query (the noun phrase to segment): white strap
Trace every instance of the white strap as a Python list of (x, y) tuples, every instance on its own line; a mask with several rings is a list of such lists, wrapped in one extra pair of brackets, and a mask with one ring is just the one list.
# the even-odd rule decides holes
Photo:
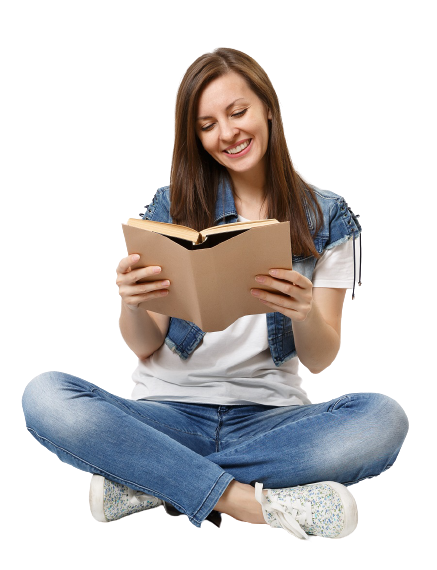
[(268, 520), (265, 513), (272, 512), (283, 528), (288, 532), (299, 538), (308, 539), (309, 537), (301, 527), (300, 524), (312, 524), (311, 503), (308, 502), (303, 505), (297, 500), (290, 504), (284, 504), (270, 498), (270, 503), (262, 492), (263, 484), (257, 482), (255, 485), (255, 497), (262, 506), (263, 510), (263, 516), (268, 524)]
[(131, 505), (136, 506), (149, 499), (150, 499), (150, 496), (145, 494), (140, 491), (137, 491), (130, 488), (128, 488), (128, 500)]

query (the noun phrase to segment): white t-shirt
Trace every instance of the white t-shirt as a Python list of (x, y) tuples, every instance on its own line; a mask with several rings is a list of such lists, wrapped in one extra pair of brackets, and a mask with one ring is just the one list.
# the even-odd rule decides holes
[[(277, 368), (273, 362), (268, 344), (266, 314), (243, 316), (223, 331), (206, 333), (202, 341), (187, 360), (183, 360), (164, 343), (154, 354), (139, 363), (132, 377), (135, 384), (132, 399), (166, 400), (223, 405), (261, 404), (279, 406), (299, 405), (311, 403), (301, 385), (302, 380), (298, 373), (299, 360), (296, 356)], [(317, 261), (313, 275), (313, 287), (353, 288), (353, 248), (352, 239), (342, 244), (324, 252)], [(239, 221), (247, 220), (239, 216)]]

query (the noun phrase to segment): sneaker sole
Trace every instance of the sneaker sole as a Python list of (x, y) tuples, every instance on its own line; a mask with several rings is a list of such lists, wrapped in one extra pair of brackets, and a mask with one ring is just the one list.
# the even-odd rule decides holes
[(109, 522), (106, 518), (104, 514), (103, 500), (104, 494), (104, 477), (94, 474), (91, 480), (89, 499), (90, 508), (92, 516), (99, 522)]
[(347, 536), (353, 532), (357, 526), (358, 522), (358, 511), (356, 502), (353, 496), (343, 484), (331, 481), (325, 481), (324, 483), (328, 485), (336, 491), (340, 497), (344, 507), (345, 516), (344, 527), (342, 531), (335, 539), (338, 539)]

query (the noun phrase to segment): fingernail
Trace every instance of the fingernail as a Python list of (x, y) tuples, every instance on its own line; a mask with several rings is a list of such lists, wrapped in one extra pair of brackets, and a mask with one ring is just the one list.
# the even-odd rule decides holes
[(157, 273), (161, 272), (161, 267), (155, 267), (153, 271), (155, 272), (153, 273)]
[(161, 296), (164, 296), (168, 294), (168, 291), (162, 291), (161, 294)]
[(272, 269), (268, 271), (270, 272), (269, 273), (272, 275), (277, 275), (278, 271), (276, 269)]
[(255, 279), (256, 281), (261, 282), (261, 283), (265, 281), (265, 280), (264, 276), (256, 276)]
[(169, 280), (167, 280), (163, 282), (164, 287), (165, 286), (169, 286), (170, 284)]
[(141, 257), (137, 254), (133, 254), (132, 257), (132, 261), (135, 262), (139, 260), (140, 258)]
[(251, 290), (252, 295), (257, 296), (261, 295), (260, 294), (258, 290), (252, 289)]

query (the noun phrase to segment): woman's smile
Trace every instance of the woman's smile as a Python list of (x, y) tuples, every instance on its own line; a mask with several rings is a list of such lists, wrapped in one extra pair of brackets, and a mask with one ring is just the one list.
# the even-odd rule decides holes
[(203, 147), (215, 160), (226, 168), (231, 175), (236, 174), (246, 176), (256, 175), (259, 180), (264, 179), (265, 163), (265, 157), (269, 140), (269, 132), (268, 121), (272, 116), (266, 106), (251, 89), (243, 77), (234, 72), (230, 72), (225, 75), (218, 77), (209, 83), (200, 95), (197, 113), (197, 134)]
[(250, 151), (251, 147), (252, 139), (247, 139), (242, 142), (238, 142), (235, 146), (229, 147), (223, 151), (226, 154), (231, 158), (237, 158), (246, 154)]

